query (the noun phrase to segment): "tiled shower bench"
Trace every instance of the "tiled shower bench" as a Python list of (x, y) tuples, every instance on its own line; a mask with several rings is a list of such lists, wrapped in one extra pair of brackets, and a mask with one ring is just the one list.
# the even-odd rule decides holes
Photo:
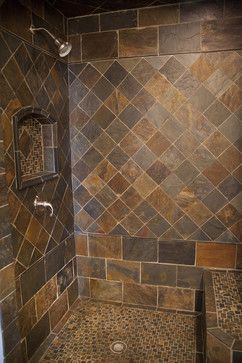
[(242, 271), (226, 271), (210, 270), (204, 273), (205, 310), (206, 342), (206, 351), (207, 363), (242, 363)]

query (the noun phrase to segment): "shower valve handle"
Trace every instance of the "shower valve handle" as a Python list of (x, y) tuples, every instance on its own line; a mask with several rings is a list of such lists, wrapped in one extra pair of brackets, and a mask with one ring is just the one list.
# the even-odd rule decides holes
[(50, 208), (51, 212), (50, 215), (52, 218), (53, 214), (53, 207), (51, 203), (44, 201), (39, 201), (39, 197), (37, 196), (36, 195), (34, 202), (34, 206), (35, 208), (39, 206), (41, 206), (46, 208)]

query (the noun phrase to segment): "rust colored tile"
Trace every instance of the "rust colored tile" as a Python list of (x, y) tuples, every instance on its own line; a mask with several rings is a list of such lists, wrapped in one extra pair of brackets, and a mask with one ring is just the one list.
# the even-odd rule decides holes
[(238, 245), (237, 248), (237, 252), (236, 267), (238, 269), (242, 269), (242, 246)]
[(171, 85), (164, 76), (159, 73), (155, 73), (153, 77), (146, 83), (145, 87), (148, 92), (159, 100), (161, 100), (164, 94), (168, 91), (171, 86)]
[(166, 6), (150, 8), (142, 9), (139, 10), (139, 26), (161, 25), (170, 24), (174, 24), (178, 23), (179, 13), (179, 7), (176, 5), (172, 6)]
[(75, 240), (76, 254), (78, 255), (82, 255), (86, 256), (88, 255), (87, 242), (87, 235), (75, 234)]
[(97, 222), (105, 233), (108, 233), (115, 227), (116, 223), (115, 219), (111, 216), (111, 214), (106, 211), (101, 216), (97, 221)]
[(110, 180), (110, 182), (108, 184), (112, 189), (114, 192), (118, 194), (118, 195), (123, 193), (129, 186), (129, 184), (119, 172)]
[(131, 131), (130, 133), (126, 135), (124, 139), (121, 141), (120, 145), (123, 150), (130, 156), (131, 156), (137, 151), (141, 148), (142, 144), (141, 140), (135, 136)]
[(149, 176), (158, 184), (160, 184), (163, 180), (167, 178), (167, 177), (170, 173), (169, 169), (162, 163), (158, 160), (153, 163), (150, 168), (146, 171)]
[(118, 89), (115, 89), (113, 93), (109, 96), (105, 102), (105, 104), (115, 115), (119, 115), (125, 108), (128, 104), (129, 101), (128, 100)]
[(204, 204), (198, 200), (191, 205), (191, 206), (187, 212), (187, 213), (190, 217), (196, 224), (200, 226), (205, 223), (208, 219), (212, 217), (212, 213), (210, 212), (208, 208), (206, 208)]
[(50, 321), (51, 329), (53, 329), (59, 322), (63, 317), (67, 311), (68, 309), (68, 300), (67, 291), (65, 291), (56, 301), (52, 306), (50, 310)]
[(107, 260), (107, 279), (110, 280), (130, 282), (135, 282), (139, 283), (140, 281), (140, 263), (137, 262), (125, 261)]
[(148, 140), (155, 132), (156, 129), (155, 128), (152, 123), (151, 123), (146, 119), (144, 118), (138, 122), (132, 130), (135, 134), (137, 136), (144, 142)]
[(116, 282), (101, 280), (95, 280), (91, 279), (90, 281), (91, 297), (96, 299), (110, 301), (114, 301), (121, 302), (122, 300), (122, 285), (120, 282)]
[(142, 56), (153, 55), (157, 55), (158, 51), (157, 46), (157, 28), (145, 28), (141, 29), (133, 29), (121, 30), (119, 33), (119, 56), (121, 57)]
[(107, 182), (114, 176), (117, 171), (116, 168), (113, 167), (111, 163), (110, 163), (106, 160), (102, 160), (98, 165), (93, 172), (93, 173), (98, 175), (103, 181)]
[(235, 223), (238, 222), (241, 217), (240, 213), (238, 212), (236, 208), (234, 208), (232, 204), (227, 204), (222, 210), (217, 213), (217, 217), (228, 227), (229, 227)]
[(158, 296), (158, 305), (163, 308), (169, 309), (194, 311), (195, 305), (195, 295), (194, 290), (190, 289), (186, 289), (171, 287), (159, 287)]
[(138, 192), (131, 186), (122, 196), (121, 198), (126, 205), (132, 209), (136, 207), (141, 201), (142, 199)]
[(234, 112), (241, 106), (242, 102), (242, 91), (237, 85), (233, 84), (220, 98), (220, 100), (224, 105), (228, 107), (228, 109), (232, 112)]
[(220, 182), (226, 178), (229, 173), (223, 166), (222, 164), (217, 161), (214, 161), (210, 166), (203, 171), (203, 173), (213, 184), (213, 185), (217, 186)]
[(242, 238), (242, 218), (241, 220), (234, 224), (230, 229), (234, 235), (239, 239), (237, 240), (241, 240)]
[(201, 28), (201, 46), (203, 51), (220, 50), (237, 49), (241, 49), (242, 45), (241, 37), (242, 27), (240, 18), (235, 18), (233, 19), (222, 20), (216, 21), (209, 21), (202, 23)]
[(104, 186), (105, 184), (100, 177), (96, 175), (90, 174), (83, 182), (83, 184), (90, 193), (94, 195), (100, 191)]
[(143, 172), (141, 168), (131, 159), (122, 167), (121, 171), (122, 175), (131, 183), (133, 183)]
[(231, 244), (217, 243), (207, 243), (197, 242), (197, 250), (196, 265), (199, 266), (209, 267), (228, 268), (235, 268), (236, 246)]
[(124, 294), (123, 296), (124, 302), (132, 304), (136, 304), (156, 306), (157, 304), (157, 288), (154, 286), (150, 286), (142, 284), (143, 285), (125, 283), (124, 286)]
[(162, 153), (164, 153), (166, 149), (170, 146), (170, 141), (163, 135), (158, 131), (150, 138), (150, 139), (146, 144), (151, 151), (159, 157)]
[(111, 205), (108, 210), (109, 213), (118, 221), (123, 219), (130, 211), (130, 209), (119, 199)]
[(231, 145), (228, 149), (223, 152), (219, 157), (218, 160), (223, 166), (231, 172), (233, 171), (241, 164), (242, 160), (242, 156), (238, 149)]
[(110, 32), (92, 33), (82, 35), (82, 56), (83, 60), (90, 60), (116, 58), (118, 55), (118, 43), (117, 34), (114, 30)]
[(57, 284), (56, 277), (53, 277), (52, 279), (48, 281), (48, 283), (44, 285), (42, 289), (38, 291), (36, 295), (35, 294), (36, 308), (38, 320), (42, 317), (41, 316), (45, 314), (48, 310), (57, 297)]
[(214, 155), (218, 157), (230, 144), (228, 140), (218, 131), (215, 131), (204, 143), (204, 144)]
[(212, 60), (208, 54), (201, 54), (197, 60), (192, 65), (190, 69), (193, 76), (200, 81), (204, 81), (210, 77), (215, 70), (216, 69), (215, 65), (212, 61)]
[(120, 259), (121, 257), (121, 237), (117, 236), (89, 236), (88, 240), (89, 244), (89, 252), (90, 256), (97, 257), (113, 258)]

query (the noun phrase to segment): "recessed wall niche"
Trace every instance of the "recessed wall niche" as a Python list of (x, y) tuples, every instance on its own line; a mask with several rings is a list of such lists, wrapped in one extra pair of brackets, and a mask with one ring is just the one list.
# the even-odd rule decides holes
[(55, 177), (58, 175), (58, 161), (57, 138), (57, 123), (46, 111), (36, 108), (29, 107), (19, 110), (13, 117), (13, 121), (14, 137), (16, 177), (17, 188), (22, 189), (29, 186), (34, 185)]

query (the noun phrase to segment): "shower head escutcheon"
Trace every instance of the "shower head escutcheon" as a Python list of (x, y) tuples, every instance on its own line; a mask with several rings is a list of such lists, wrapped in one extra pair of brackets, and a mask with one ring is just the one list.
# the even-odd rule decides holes
[(58, 47), (58, 50), (60, 57), (64, 57), (68, 55), (70, 52), (72, 48), (72, 47), (71, 43), (63, 41), (62, 39), (59, 39), (53, 35), (50, 31), (42, 27), (37, 28), (32, 26), (31, 26), (29, 30), (34, 34), (34, 32), (39, 31), (44, 31), (53, 39), (55, 43)]

